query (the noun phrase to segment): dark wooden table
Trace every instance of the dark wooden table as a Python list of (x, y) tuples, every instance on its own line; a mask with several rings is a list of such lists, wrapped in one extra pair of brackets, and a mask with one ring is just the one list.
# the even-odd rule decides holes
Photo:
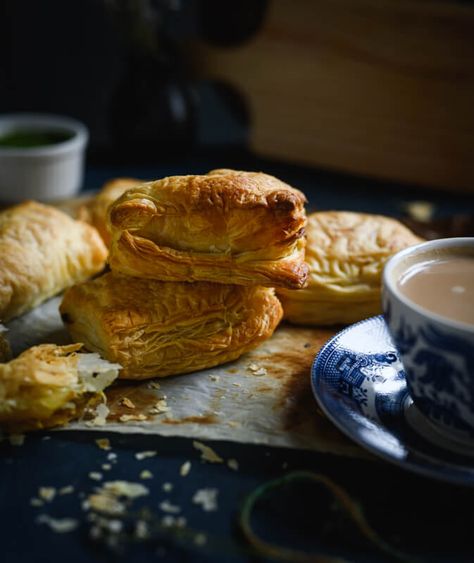
[[(234, 458), (239, 462), (237, 472), (224, 464), (204, 463), (190, 439), (62, 431), (29, 434), (22, 446), (11, 445), (7, 439), (0, 443), (1, 563), (68, 561), (72, 563), (111, 561), (260, 561), (276, 559), (257, 553), (243, 537), (239, 524), (240, 512), (249, 496), (257, 487), (295, 471), (313, 472), (326, 477), (346, 491), (362, 510), (369, 525), (391, 548), (382, 549), (365, 537), (351, 519), (335, 506), (329, 491), (308, 481), (294, 481), (273, 491), (257, 504), (252, 523), (259, 535), (279, 547), (277, 551), (281, 557), (289, 548), (354, 561), (389, 561), (397, 558), (389, 549), (403, 551), (406, 560), (456, 562), (474, 560), (472, 533), (474, 490), (417, 476), (378, 460), (365, 461), (312, 452), (223, 442), (209, 444), (225, 459)], [(402, 216), (408, 202), (423, 200), (433, 203), (436, 218), (445, 222), (454, 214), (465, 215), (474, 212), (472, 197), (348, 177), (238, 155), (229, 157), (207, 155), (204, 159), (157, 167), (88, 169), (84, 188), (94, 189), (110, 178), (120, 176), (156, 178), (175, 173), (200, 173), (212, 168), (225, 166), (267, 171), (303, 190), (308, 196), (310, 209), (346, 209)], [(91, 511), (82, 505), (85, 499), (101, 483), (93, 479), (93, 472), (106, 473), (106, 479), (142, 482), (149, 490), (149, 494), (134, 500), (124, 521), (124, 533), (97, 536), (97, 522), (90, 521)], [(79, 526), (69, 533), (56, 533), (37, 519), (40, 514), (78, 520)], [(218, 510), (207, 512), (191, 501), (197, 489), (218, 489)], [(40, 507), (32, 506), (31, 499), (38, 496), (40, 487), (55, 487), (56, 497)], [(177, 532), (160, 526), (165, 515), (185, 519), (185, 527)], [(149, 537), (142, 539), (136, 529), (137, 520), (148, 521)], [(94, 441), (100, 437), (109, 437), (112, 451), (100, 449)], [(179, 512), (164, 512), (159, 506), (166, 498)], [(148, 450), (158, 451), (156, 456), (139, 460), (134, 454)], [(186, 478), (180, 475), (181, 468), (189, 460), (192, 468)], [(154, 478), (140, 480), (142, 470), (149, 470)], [(74, 486), (70, 494), (59, 494), (59, 488)], [(116, 455), (116, 463), (107, 458), (111, 452)], [(106, 472), (102, 467), (105, 463), (112, 466)], [(307, 560), (318, 560), (313, 554)], [(298, 561), (291, 556), (285, 560)]]

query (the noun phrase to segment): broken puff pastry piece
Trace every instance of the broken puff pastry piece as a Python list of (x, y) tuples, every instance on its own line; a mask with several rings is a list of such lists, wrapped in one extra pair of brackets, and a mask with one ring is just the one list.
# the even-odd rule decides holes
[(175, 176), (144, 184), (129, 190), (109, 208), (110, 222), (113, 238), (109, 263), (112, 270), (131, 276), (168, 281), (211, 281), (220, 283), (295, 288), (304, 287), (309, 270), (304, 262), (305, 196), (299, 191), (273, 177), (263, 173), (240, 172), (231, 170), (215, 170), (206, 175)]
[(80, 416), (88, 405), (102, 399), (102, 390), (116, 379), (120, 366), (108, 362), (99, 358), (97, 354), (82, 354), (77, 351), (83, 346), (79, 344), (60, 346), (53, 344), (44, 344), (28, 349), (16, 358), (7, 363), (0, 364), (0, 427), (13, 432), (46, 428), (63, 424)]
[(201, 282), (191, 284), (153, 281), (107, 273), (99, 278), (73, 287), (66, 291), (60, 310), (64, 322), (73, 340), (83, 342), (87, 349), (97, 352), (103, 357), (122, 366), (120, 378), (141, 379), (187, 373), (215, 366), (235, 359), (252, 349), (271, 336), (282, 316), (282, 308), (272, 289), (259, 286), (252, 287)]
[(279, 290), (278, 295), (284, 307), (284, 318), (295, 324), (319, 325), (348, 324), (381, 313), (381, 276), (384, 265), (390, 256), (407, 247), (422, 242), (419, 238), (397, 220), (383, 216), (350, 212), (331, 211), (314, 213), (308, 216), (306, 258), (310, 268), (309, 282), (307, 288), (297, 291)]
[(50, 206), (28, 201), (0, 213), (0, 320), (5, 322), (27, 311), (76, 282), (82, 281), (99, 272), (104, 268), (107, 255), (107, 250), (98, 233), (93, 227), (82, 222), (74, 220), (64, 213)]
[(79, 208), (77, 218), (94, 226), (101, 236), (105, 244), (109, 247), (111, 240), (111, 235), (109, 227), (107, 223), (108, 211), (109, 206), (129, 189), (144, 182), (141, 180), (130, 178), (117, 178), (107, 182), (97, 194)]

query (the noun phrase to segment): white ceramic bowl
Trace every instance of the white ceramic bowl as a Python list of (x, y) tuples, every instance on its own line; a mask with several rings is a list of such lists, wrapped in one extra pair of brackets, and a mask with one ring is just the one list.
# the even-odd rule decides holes
[(460, 251), (474, 257), (474, 238), (449, 238), (425, 242), (403, 250), (393, 256), (385, 266), (383, 276), (383, 308), (387, 325), (402, 360), (406, 376), (408, 390), (419, 413), (447, 438), (474, 445), (474, 325), (456, 321), (436, 314), (416, 304), (399, 291), (397, 283), (403, 273), (414, 264), (435, 258), (440, 254)]
[(13, 132), (47, 131), (51, 133), (63, 133), (68, 136), (67, 140), (28, 148), (0, 146), (0, 202), (13, 203), (31, 199), (42, 201), (58, 200), (74, 196), (79, 190), (82, 184), (86, 148), (88, 140), (88, 130), (82, 123), (67, 117), (53, 115), (21, 113), (0, 115), (0, 139)]

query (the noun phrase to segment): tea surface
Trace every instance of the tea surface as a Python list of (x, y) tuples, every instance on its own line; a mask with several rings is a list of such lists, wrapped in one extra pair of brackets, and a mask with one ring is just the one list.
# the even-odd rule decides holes
[(474, 324), (474, 256), (453, 255), (453, 256), (424, 261), (412, 266), (403, 274), (398, 282), (399, 290), (411, 301), (432, 312), (462, 323)]

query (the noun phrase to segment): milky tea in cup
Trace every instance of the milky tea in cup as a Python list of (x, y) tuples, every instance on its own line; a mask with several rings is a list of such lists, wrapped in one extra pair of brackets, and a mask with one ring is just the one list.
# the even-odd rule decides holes
[(445, 251), (441, 250), (433, 255), (429, 255), (423, 260), (412, 265), (402, 274), (397, 283), (399, 291), (409, 300), (433, 313), (455, 321), (474, 325), (474, 256), (459, 249)]
[(426, 242), (401, 251), (388, 261), (383, 273), (383, 307), (387, 324), (404, 366), (408, 390), (415, 406), (422, 415), (447, 437), (474, 445), (474, 238), (453, 238)]

